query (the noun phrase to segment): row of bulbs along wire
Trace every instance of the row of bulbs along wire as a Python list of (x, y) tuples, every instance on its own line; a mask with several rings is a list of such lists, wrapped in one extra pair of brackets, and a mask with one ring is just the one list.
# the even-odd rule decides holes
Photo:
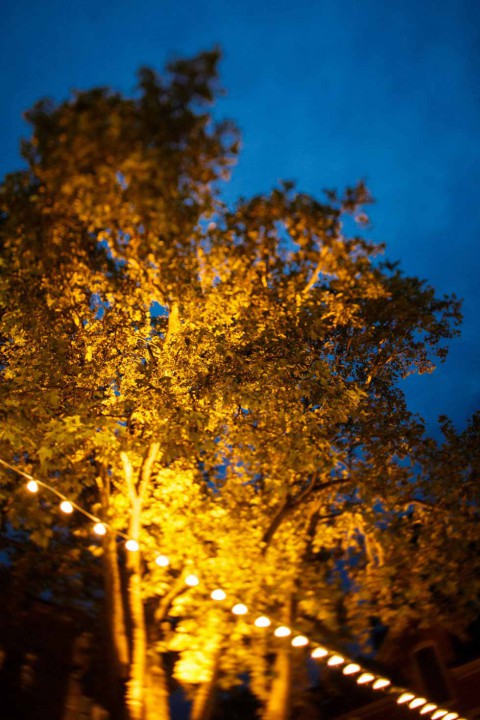
[[(391, 681), (366, 670), (359, 665), (320, 645), (315, 644), (309, 655), (315, 660), (323, 661), (331, 668), (342, 670), (343, 674), (356, 680), (357, 684), (367, 686), (374, 690), (382, 690), (398, 695), (397, 704), (412, 710), (416, 710), (428, 720), (467, 720), (460, 717), (458, 713), (440, 708), (434, 703), (428, 701), (428, 699), (392, 685)], [(92, 529), (97, 536), (105, 536), (109, 529), (109, 525), (68, 499), (54, 488), (39, 480), (0, 460), (1, 464), (22, 475), (28, 480), (26, 488), (30, 493), (36, 494), (42, 486), (60, 498), (59, 509), (68, 516), (76, 510), (93, 522)], [(285, 625), (277, 624), (273, 632), (276, 638), (289, 638), (293, 648), (304, 648), (313, 644), (306, 635), (294, 634), (291, 628)], [(125, 540), (125, 549), (129, 552), (138, 552), (140, 548), (138, 542), (119, 531), (114, 532)], [(261, 629), (271, 628), (274, 624), (270, 618), (265, 615), (259, 615), (253, 622), (254, 626)], [(246, 616), (250, 611), (244, 603), (237, 603), (230, 609), (235, 616)], [(222, 588), (215, 588), (210, 595), (211, 599), (218, 602), (227, 601), (227, 594)], [(193, 588), (201, 583), (196, 574), (188, 574), (185, 578), (185, 584)], [(160, 567), (165, 568), (170, 564), (169, 557), (159, 553), (154, 562)]]

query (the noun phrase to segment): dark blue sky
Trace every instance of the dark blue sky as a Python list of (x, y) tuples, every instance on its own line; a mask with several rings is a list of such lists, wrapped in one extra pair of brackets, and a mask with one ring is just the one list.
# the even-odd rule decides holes
[(2, 69), (0, 175), (19, 167), (18, 141), (26, 131), (20, 114), (42, 95), (64, 100), (71, 88), (86, 88), (100, 84), (130, 92), (135, 84), (135, 70), (143, 63), (162, 70), (165, 60), (221, 44), (225, 54), (221, 73), (229, 94), (217, 111), (236, 120), (243, 131), (244, 149), (228, 193), (229, 198), (270, 189), (280, 178), (295, 179), (300, 189), (318, 195), (324, 187), (340, 187), (365, 177), (377, 201), (372, 211), (372, 238), (387, 242), (389, 258), (400, 259), (406, 271), (429, 279), (440, 292), (455, 292), (465, 300), (462, 338), (453, 342), (448, 360), (434, 375), (406, 382), (411, 407), (426, 417), (432, 429), (438, 414), (447, 412), (460, 428), (480, 403), (480, 339), (478, 331), (480, 312), (480, 192), (480, 3), (476, 0), (298, 0), (294, 2), (263, 0), (120, 0), (67, 2), (59, 0), (4, 0), (2, 7), (0, 58)]

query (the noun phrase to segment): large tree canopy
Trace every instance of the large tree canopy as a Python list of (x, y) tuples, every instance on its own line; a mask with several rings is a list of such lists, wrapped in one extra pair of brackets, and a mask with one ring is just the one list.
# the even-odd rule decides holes
[[(5, 178), (0, 193), (0, 458), (44, 480), (110, 524), (102, 548), (113, 672), (127, 681), (127, 708), (131, 720), (169, 717), (164, 654), (176, 652), (175, 677), (194, 693), (192, 719), (208, 718), (214, 683), (229, 687), (246, 670), (267, 720), (287, 717), (293, 659), (281, 645), (254, 642), (257, 630), (211, 603), (208, 589), (221, 586), (231, 596), (341, 644), (352, 637), (368, 641), (372, 620), (399, 629), (430, 616), (454, 623), (451, 602), (472, 614), (478, 587), (444, 586), (465, 560), (475, 540), (472, 524), (478, 505), (468, 471), (448, 474), (446, 467), (465, 440), (450, 429), (448, 444), (441, 450), (425, 439), (422, 421), (409, 413), (397, 381), (411, 374), (431, 372), (446, 353), (445, 342), (456, 333), (461, 314), (455, 297), (438, 298), (431, 286), (381, 259), (384, 250), (355, 233), (368, 222), (363, 207), (372, 200), (363, 184), (315, 200), (286, 182), (270, 193), (226, 207), (220, 191), (240, 146), (234, 125), (216, 121), (208, 108), (217, 95), (217, 51), (171, 64), (165, 77), (143, 69), (137, 93), (131, 99), (105, 89), (79, 93), (65, 103), (40, 102), (27, 115), (34, 132), (22, 149), (28, 168)], [(54, 507), (26, 499), (12, 473), (5, 473), (0, 490), (5, 527), (29, 528), (32, 540), (48, 545), (59, 521)], [(121, 531), (140, 543), (141, 552), (125, 556), (114, 535)], [(446, 527), (458, 542), (446, 565)], [(74, 532), (88, 544), (91, 529), (79, 519)], [(194, 570), (204, 583), (193, 589), (185, 585), (185, 575)], [(168, 569), (154, 563), (159, 548), (171, 560)]]

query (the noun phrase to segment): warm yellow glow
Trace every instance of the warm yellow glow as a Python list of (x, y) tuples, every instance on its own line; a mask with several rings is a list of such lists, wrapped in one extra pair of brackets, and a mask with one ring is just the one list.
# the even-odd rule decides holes
[(436, 711), (432, 717), (432, 720), (438, 720), (446, 715), (447, 715), (448, 712), (449, 711), (440, 709)]
[(459, 716), (458, 713), (454, 712), (449, 712), (444, 718), (444, 720), (457, 720)]
[(428, 703), (420, 710), (420, 714), (426, 714), (431, 712), (437, 708), (438, 707), (434, 704), (432, 703)]
[(409, 707), (410, 709), (414, 709), (421, 706), (426, 704), (427, 700), (421, 697), (417, 697), (409, 703)]
[(391, 684), (390, 680), (389, 680), (385, 678), (379, 678), (374, 682), (373, 686), (372, 686), (374, 690), (381, 689), (385, 687), (387, 687)]
[(155, 560), (155, 563), (160, 567), (168, 567), (169, 565), (169, 558), (164, 555), (158, 555)]
[(39, 489), (38, 483), (34, 480), (30, 480), (27, 484), (26, 487), (29, 492), (33, 493), (37, 493)]
[(73, 511), (73, 505), (67, 500), (63, 500), (60, 505), (60, 509), (63, 513), (67, 514), (71, 514)]
[(343, 657), (339, 655), (332, 655), (334, 656), (330, 657), (327, 663), (330, 666), (338, 666), (344, 663), (345, 661)]
[(232, 609), (232, 613), (236, 615), (243, 615), (247, 614), (248, 610), (247, 606), (241, 603), (237, 603), (239, 604), (234, 605)]
[(259, 628), (266, 628), (270, 626), (271, 625), (271, 621), (268, 617), (264, 616), (260, 616), (254, 621), (254, 625)]
[(325, 648), (321, 647), (317, 647), (311, 652), (311, 656), (313, 659), (317, 659), (324, 658), (328, 655), (328, 651)]
[(291, 635), (291, 631), (288, 627), (284, 626), (280, 626), (274, 631), (274, 635), (279, 638), (283, 637), (287, 637)]
[(197, 576), (193, 574), (190, 574), (185, 578), (185, 582), (188, 586), (193, 587), (197, 586), (199, 584), (199, 580)]
[(356, 682), (359, 684), (366, 684), (374, 680), (374, 676), (370, 673), (362, 673), (364, 674), (360, 675)]
[(346, 675), (351, 675), (356, 673), (360, 671), (362, 669), (361, 668), (358, 664), (354, 663), (350, 663), (343, 669), (343, 673)]
[(132, 539), (129, 539), (125, 544), (126, 549), (131, 552), (136, 552), (139, 550), (139, 546), (138, 542)]
[(214, 600), (220, 601), (225, 600), (227, 596), (225, 592), (221, 589), (215, 589), (211, 594), (211, 598)]
[(307, 645), (308, 645), (309, 641), (307, 637), (300, 635), (293, 638), (291, 644), (295, 647), (303, 647)]
[(408, 702), (413, 699), (415, 698), (414, 694), (410, 693), (404, 693), (400, 695), (400, 696), (397, 700), (397, 704), (402, 704)]
[(93, 529), (94, 533), (100, 536), (101, 536), (105, 535), (107, 531), (105, 526), (103, 523), (99, 522), (94, 525)]

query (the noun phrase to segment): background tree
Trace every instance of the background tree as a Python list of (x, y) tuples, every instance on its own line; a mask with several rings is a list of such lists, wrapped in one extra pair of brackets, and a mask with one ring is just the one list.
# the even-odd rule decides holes
[[(214, 686), (232, 687), (241, 672), (249, 671), (266, 720), (283, 720), (289, 713), (294, 658), (283, 644), (259, 642), (257, 630), (211, 603), (209, 589), (220, 586), (232, 597), (338, 642), (368, 637), (373, 616), (400, 627), (409, 576), (404, 571), (416, 542), (426, 550), (416, 574), (417, 611), (410, 597), (409, 619), (438, 608), (426, 566), (434, 560), (440, 584), (445, 544), (427, 545), (434, 528), (422, 504), (437, 503), (431, 472), (437, 457), (420, 421), (409, 414), (397, 382), (411, 373), (431, 372), (435, 358), (445, 358), (444, 341), (455, 334), (460, 317), (456, 298), (437, 298), (429, 284), (403, 275), (396, 265), (377, 259), (383, 249), (354, 234), (367, 220), (362, 207), (371, 200), (362, 182), (340, 196), (330, 191), (323, 202), (295, 191), (291, 184), (228, 208), (220, 202), (218, 180), (225, 179), (239, 146), (232, 124), (214, 122), (205, 106), (215, 98), (217, 52), (172, 64), (166, 79), (142, 70), (138, 97), (127, 98), (103, 89), (78, 94), (58, 107), (43, 101), (29, 113), (34, 137), (23, 146), (28, 169), (6, 178), (2, 188), (0, 239), (1, 399), (0, 456), (83, 502), (111, 526), (102, 546), (114, 673), (127, 681), (127, 707), (132, 720), (169, 717), (167, 679), (162, 657), (171, 650), (179, 655), (174, 674), (193, 694), (193, 720), (205, 720), (211, 711)], [(12, 523), (29, 525), (30, 517), (24, 503), (5, 505), (3, 511)], [(122, 530), (143, 549), (126, 557), (114, 538)], [(48, 541), (52, 520), (48, 514), (36, 519), (41, 537)], [(191, 567), (202, 579), (202, 585), (187, 592), (184, 580)], [(154, 564), (158, 547), (171, 559), (168, 571)]]

